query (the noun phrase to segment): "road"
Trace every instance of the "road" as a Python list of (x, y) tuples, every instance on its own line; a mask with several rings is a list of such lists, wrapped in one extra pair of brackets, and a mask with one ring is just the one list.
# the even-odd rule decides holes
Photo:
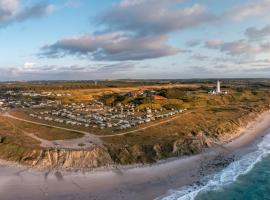
[(105, 138), (118, 136), (122, 136), (133, 133), (148, 129), (148, 128), (155, 127), (160, 125), (165, 124), (167, 123), (175, 120), (184, 114), (188, 114), (187, 113), (186, 111), (185, 113), (183, 113), (180, 115), (178, 115), (174, 117), (167, 119), (168, 120), (158, 122), (145, 127), (140, 128), (135, 130), (129, 131), (123, 133), (113, 134), (109, 135), (99, 136), (101, 138)]
[(82, 131), (74, 129), (67, 128), (51, 125), (39, 122), (28, 120), (13, 116), (8, 113), (4, 113), (2, 116), (17, 120), (33, 124), (59, 129), (68, 131), (80, 133), (81, 133), (88, 137), (87, 138), (88, 140), (92, 140), (95, 144), (102, 144), (102, 140), (101, 142), (100, 138), (106, 138), (110, 137), (123, 136), (129, 134), (135, 133), (140, 131), (145, 130), (149, 128), (158, 126), (173, 121), (182, 116), (186, 114), (191, 112), (192, 111), (188, 111), (186, 112), (173, 117), (166, 120), (155, 123), (148, 126), (143, 127), (138, 129), (125, 132), (108, 135), (97, 135), (84, 131)]
[[(39, 139), (40, 143), (41, 141), (43, 145), (46, 145), (43, 147), (52, 147), (76, 149), (80, 149), (92, 147), (93, 145), (94, 144), (102, 146), (102, 140), (96, 135), (89, 133), (85, 131), (81, 131), (79, 130), (66, 128), (58, 126), (51, 125), (39, 122), (37, 122), (13, 116), (8, 113), (5, 113), (1, 116), (6, 117), (20, 121), (37, 125), (49, 127), (77, 133), (80, 133), (84, 135), (83, 137), (75, 139), (64, 140), (60, 140), (50, 141), (45, 142), (45, 140), (41, 139)], [(33, 138), (33, 134), (29, 133), (27, 135)], [(79, 144), (83, 144), (81, 143), (86, 144), (82, 147), (81, 148)], [(35, 138), (33, 139), (36, 139), (36, 135)]]

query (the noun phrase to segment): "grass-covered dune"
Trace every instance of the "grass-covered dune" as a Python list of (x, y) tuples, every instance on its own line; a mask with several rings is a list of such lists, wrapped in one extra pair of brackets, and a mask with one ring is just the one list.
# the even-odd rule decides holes
[[(153, 163), (159, 160), (173, 157), (177, 157), (196, 154), (212, 146), (214, 141), (218, 145), (237, 136), (238, 130), (254, 120), (260, 114), (269, 109), (270, 101), (270, 93), (267, 81), (254, 82), (236, 81), (223, 84), (222, 90), (229, 94), (213, 95), (208, 94), (208, 91), (214, 88), (213, 84), (199, 84), (195, 87), (172, 86), (168, 87), (161, 86), (159, 87), (155, 86), (155, 92), (164, 99), (155, 100), (150, 98), (143, 98), (139, 96), (130, 96), (120, 95), (121, 89), (116, 90), (116, 92), (111, 91), (109, 94), (103, 94), (103, 90), (99, 91), (98, 98), (108, 105), (122, 103), (131, 103), (135, 104), (137, 109), (142, 110), (148, 107), (167, 110), (174, 109), (187, 108), (187, 111), (176, 118), (164, 124), (144, 129), (121, 136), (102, 138), (104, 144), (104, 148), (98, 148), (87, 151), (58, 150), (46, 149), (39, 146), (40, 142), (26, 135), (25, 132), (30, 132), (41, 138), (48, 140), (70, 139), (81, 137), (82, 135), (75, 133), (24, 123), (2, 117), (0, 117), (0, 158), (17, 162), (28, 165), (47, 166), (54, 165), (55, 167), (74, 168), (84, 167), (88, 168), (118, 164)], [(77, 101), (80, 101), (80, 94), (84, 95), (84, 99), (86, 95), (91, 96), (90, 90), (81, 89), (83, 90), (76, 90)], [(81, 162), (85, 156), (91, 156), (86, 158), (87, 162)], [(137, 85), (132, 91), (138, 90)], [(126, 87), (123, 91), (127, 92), (129, 91)], [(203, 140), (197, 139), (203, 136)]]

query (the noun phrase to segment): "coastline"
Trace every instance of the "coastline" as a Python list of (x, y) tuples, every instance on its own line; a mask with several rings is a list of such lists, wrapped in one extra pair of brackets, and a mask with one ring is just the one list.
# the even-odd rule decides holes
[(117, 167), (116, 169), (108, 170), (102, 169), (87, 173), (50, 172), (38, 172), (33, 170), (29, 170), (25, 167), (18, 167), (12, 164), (10, 168), (10, 163), (5, 164), (0, 162), (0, 194), (5, 200), (26, 199), (52, 199), (75, 199), (75, 196), (81, 199), (123, 199), (146, 200), (155, 198), (165, 194), (170, 189), (175, 189), (197, 182), (206, 175), (214, 173), (219, 170), (237, 157), (250, 150), (258, 140), (265, 135), (270, 127), (270, 111), (266, 111), (259, 116), (245, 128), (238, 131), (235, 138), (225, 144), (226, 150), (218, 151), (211, 150), (197, 155), (184, 158), (172, 159), (165, 160), (153, 165), (141, 166), (134, 166)]

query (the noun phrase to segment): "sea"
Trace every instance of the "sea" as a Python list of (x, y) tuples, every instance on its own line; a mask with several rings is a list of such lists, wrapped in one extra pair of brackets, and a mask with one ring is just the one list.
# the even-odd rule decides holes
[(171, 190), (164, 196), (157, 199), (160, 200), (270, 200), (270, 132), (262, 139), (262, 141), (258, 142), (257, 147), (253, 151), (243, 155), (240, 159), (235, 161), (230, 164), (225, 168), (219, 172), (206, 178), (199, 183), (192, 185), (183, 187), (176, 190)]

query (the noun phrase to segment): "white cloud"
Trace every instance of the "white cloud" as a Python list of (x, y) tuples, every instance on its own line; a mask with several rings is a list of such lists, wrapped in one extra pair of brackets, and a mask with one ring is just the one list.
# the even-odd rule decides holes
[(150, 0), (123, 0), (120, 2), (120, 6), (122, 7), (126, 7), (136, 5), (149, 1)]
[(20, 0), (0, 0), (0, 27), (8, 25), (15, 22), (26, 20), (32, 18), (41, 17), (45, 15), (49, 14), (55, 10), (55, 6), (51, 4), (43, 3), (38, 3), (28, 7), (22, 7), (21, 2)]
[(36, 64), (37, 63), (30, 62), (26, 62), (25, 64), (24, 62), (23, 68), (25, 69), (29, 69), (33, 68)]
[[(180, 52), (188, 52), (180, 47), (175, 47), (168, 43), (171, 33), (179, 32), (188, 29), (205, 25), (214, 25), (218, 28), (217, 23), (239, 23), (239, 21), (252, 17), (256, 17), (268, 14), (270, 7), (270, 0), (263, 0), (245, 1), (234, 7), (217, 14), (208, 9), (203, 3), (187, 4), (183, 4), (184, 0), (158, 0), (158, 4), (156, 0), (122, 0), (102, 14), (97, 18), (99, 31), (74, 37), (64, 38), (43, 47), (41, 55), (47, 57), (61, 57), (71, 55), (102, 61), (122, 61), (151, 59), (174, 55)], [(267, 43), (261, 44), (255, 44), (246, 39), (236, 39), (228, 42), (220, 39), (214, 39), (206, 42), (204, 47), (216, 50), (224, 55), (227, 60), (231, 59), (235, 64), (238, 60), (249, 59), (255, 60), (256, 56), (262, 53), (269, 52), (270, 48)], [(258, 29), (254, 28), (247, 30), (246, 34), (249, 38), (264, 37), (268, 34), (268, 28)], [(203, 46), (201, 40), (192, 40), (185, 44), (189, 47)], [(195, 52), (190, 58), (197, 60), (210, 60), (205, 56)]]
[(14, 16), (16, 15), (19, 10), (19, 0), (0, 0), (0, 22), (3, 21), (8, 20)]
[(248, 1), (247, 3), (243, 4), (240, 5), (226, 12), (224, 15), (225, 18), (234, 20), (239, 21), (244, 19), (248, 17), (258, 16), (262, 16), (266, 14), (269, 14), (270, 6), (270, 0), (257, 0), (253, 1)]
[(270, 43), (255, 44), (249, 43), (249, 41), (242, 39), (240, 40), (229, 42), (219, 42), (221, 43), (215, 42), (206, 42), (206, 47), (214, 49), (218, 49), (218, 50), (227, 54), (228, 55), (236, 57), (243, 56), (244, 56), (245, 59), (253, 59), (260, 54), (265, 53), (269, 53), (270, 51)]
[(127, 60), (141, 60), (166, 56), (173, 55), (180, 52), (184, 52), (186, 51), (178, 48), (174, 48), (166, 44), (167, 37), (162, 35), (160, 36), (138, 37), (131, 35), (119, 32), (109, 33), (94, 35), (85, 35), (77, 37), (63, 39), (58, 41), (54, 44), (43, 47), (42, 55), (49, 57), (61, 57), (67, 55), (75, 55), (84, 56), (96, 60), (122, 61)]
[(208, 40), (205, 45), (206, 47), (211, 48), (218, 48), (225, 43), (224, 42), (224, 41), (220, 39), (211, 39), (213, 40)]
[(40, 65), (33, 63), (27, 62), (21, 66), (17, 67), (9, 67), (2, 69), (0, 76), (1, 79), (10, 80), (44, 80), (46, 79), (51, 80), (55, 80), (59, 79), (64, 80), (72, 80), (79, 79), (77, 80), (94, 79), (108, 77), (114, 77), (119, 78), (124, 75), (128, 72), (130, 73), (135, 67), (136, 63), (122, 62), (117, 63), (113, 64), (109, 64), (103, 63), (104, 64), (81, 65), (69, 65), (65, 66), (65, 65), (60, 66), (56, 65)]
[[(171, 32), (185, 29), (200, 25), (206, 23), (215, 19), (215, 16), (209, 13), (205, 7), (200, 4), (195, 4), (188, 7), (182, 7), (182, 0), (160, 0), (157, 4), (155, 0), (143, 1), (124, 1), (120, 4), (110, 9), (106, 12), (100, 17), (100, 23), (107, 27), (108, 31), (131, 31), (136, 34), (141, 35), (149, 35), (166, 34)], [(127, 6), (123, 6), (123, 4)]]

